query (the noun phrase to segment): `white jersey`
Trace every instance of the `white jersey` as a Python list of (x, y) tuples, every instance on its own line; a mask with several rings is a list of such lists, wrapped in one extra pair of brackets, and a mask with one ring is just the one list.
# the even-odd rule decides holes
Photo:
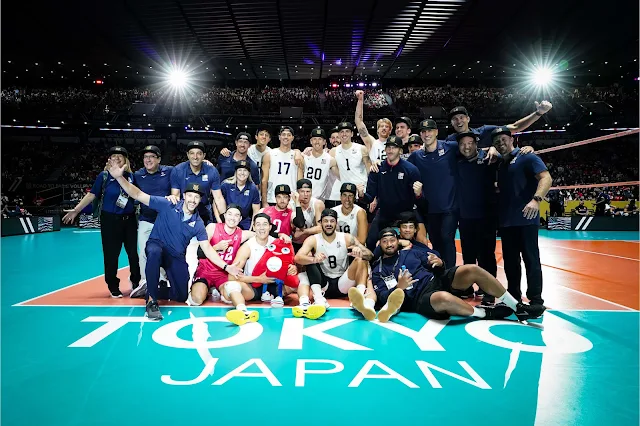
[(343, 182), (357, 185), (362, 183), (365, 187), (365, 191), (368, 176), (362, 154), (363, 145), (352, 143), (351, 148), (345, 149), (340, 145), (335, 148), (335, 156), (340, 174), (340, 180), (335, 182), (330, 196), (330, 200), (340, 200), (340, 188)]
[(247, 243), (250, 249), (250, 255), (246, 262), (244, 267), (243, 272), (245, 276), (251, 276), (253, 270), (255, 266), (262, 257), (266, 250), (266, 246), (272, 243), (276, 238), (269, 236), (267, 244), (264, 246), (258, 244), (255, 237), (250, 238)]
[(357, 205), (355, 203), (352, 210), (348, 215), (344, 215), (342, 211), (342, 205), (335, 206), (332, 209), (337, 212), (338, 217), (337, 222), (338, 226), (337, 230), (341, 232), (353, 235), (355, 237), (357, 237), (358, 229), (358, 223), (357, 216), (359, 211), (364, 209)]
[(348, 251), (345, 242), (345, 233), (339, 232), (335, 232), (335, 238), (331, 244), (325, 240), (322, 233), (313, 235), (316, 239), (316, 249), (315, 253), (324, 253), (327, 258), (322, 262), (319, 265), (324, 275), (330, 278), (340, 278), (348, 268)]
[[(316, 225), (315, 214), (315, 207), (317, 200), (311, 196), (310, 202), (307, 208), (301, 207), (305, 221), (304, 229), (308, 229), (313, 227)], [(300, 240), (293, 239), (294, 243), (302, 244), (306, 238), (305, 236)], [(290, 204), (290, 207), (295, 213), (296, 209), (295, 205), (292, 201)]]
[(385, 142), (383, 142), (378, 139), (376, 139), (373, 143), (370, 150), (369, 155), (372, 162), (378, 160), (383, 161), (386, 159)]
[(323, 199), (323, 197), (327, 183), (327, 179), (330, 172), (330, 166), (332, 157), (326, 152), (323, 152), (320, 157), (315, 157), (313, 153), (309, 156), (304, 156), (305, 165), (304, 174), (304, 178), (309, 179), (312, 183), (312, 196), (316, 198)]
[(268, 179), (267, 196), (267, 203), (276, 203), (274, 191), (277, 185), (285, 184), (288, 185), (291, 191), (295, 191), (298, 174), (298, 168), (294, 160), (295, 155), (293, 149), (287, 152), (283, 152), (278, 148), (270, 150), (270, 166)]
[(271, 148), (267, 146), (264, 151), (265, 152), (261, 152), (256, 148), (256, 144), (252, 144), (249, 148), (247, 154), (257, 165), (261, 172), (262, 159), (265, 153), (270, 152)]

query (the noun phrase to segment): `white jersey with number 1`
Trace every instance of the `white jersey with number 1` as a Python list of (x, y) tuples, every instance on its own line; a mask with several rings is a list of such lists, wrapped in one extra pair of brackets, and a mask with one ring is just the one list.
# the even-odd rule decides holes
[(334, 184), (330, 198), (332, 200), (340, 200), (340, 188), (343, 183), (351, 183), (355, 185), (361, 184), (365, 186), (365, 192), (368, 177), (365, 164), (363, 158), (362, 152), (364, 145), (353, 143), (350, 148), (344, 149), (342, 145), (335, 148), (335, 156), (340, 174), (340, 180)]

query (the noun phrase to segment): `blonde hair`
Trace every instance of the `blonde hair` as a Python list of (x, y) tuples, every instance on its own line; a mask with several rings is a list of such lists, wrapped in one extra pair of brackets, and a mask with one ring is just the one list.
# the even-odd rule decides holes
[[(125, 159), (125, 167), (124, 169), (126, 172), (133, 173), (131, 169), (131, 165), (129, 160), (128, 157), (123, 155), (124, 159)], [(110, 165), (108, 160), (103, 170), (108, 172), (110, 168)], [(116, 154), (118, 155), (122, 155), (123, 154)], [(109, 159), (111, 156), (110, 154)]]
[[(234, 173), (234, 175), (224, 180), (224, 182), (226, 182), (230, 184), (236, 184), (236, 175), (238, 168)], [(251, 175), (251, 171), (249, 170), (247, 170), (249, 174), (248, 175), (246, 183), (253, 183), (253, 181)]]
[(387, 118), (382, 118), (377, 121), (376, 129), (377, 129), (384, 123), (388, 124), (388, 125), (391, 131), (393, 128), (392, 122)]

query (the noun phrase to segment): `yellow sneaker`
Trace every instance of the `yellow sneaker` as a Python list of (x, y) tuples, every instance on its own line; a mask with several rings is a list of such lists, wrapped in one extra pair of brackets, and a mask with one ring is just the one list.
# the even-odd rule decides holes
[(368, 307), (364, 304), (365, 298), (363, 294), (355, 287), (351, 287), (348, 292), (348, 296), (353, 308), (362, 314), (366, 320), (372, 321), (376, 318), (376, 313), (374, 309)]
[(248, 322), (257, 322), (259, 319), (259, 313), (256, 311), (244, 311), (236, 309), (232, 309), (226, 313), (226, 318), (231, 322), (239, 326), (246, 324)]
[(385, 323), (389, 321), (390, 317), (398, 311), (401, 307), (404, 301), (405, 295), (403, 290), (397, 288), (388, 296), (387, 302), (386, 309), (384, 308), (378, 312), (378, 318), (379, 322)]
[(313, 320), (317, 319), (323, 316), (326, 312), (325, 306), (313, 304), (306, 307), (306, 309), (301, 306), (296, 306), (292, 308), (292, 312), (294, 316), (299, 318), (304, 317)]

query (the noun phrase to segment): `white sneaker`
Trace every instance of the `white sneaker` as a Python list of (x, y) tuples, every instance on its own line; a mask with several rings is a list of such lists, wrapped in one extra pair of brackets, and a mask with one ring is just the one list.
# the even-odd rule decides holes
[(267, 291), (265, 291), (261, 296), (261, 301), (264, 302), (269, 302), (273, 300), (275, 298)]
[(326, 310), (329, 310), (331, 306), (330, 305), (327, 300), (323, 297), (314, 297), (314, 305), (319, 305), (324, 306)]
[(283, 298), (278, 296), (274, 298), (270, 301), (272, 309), (273, 308), (281, 308), (285, 305), (284, 304)]

